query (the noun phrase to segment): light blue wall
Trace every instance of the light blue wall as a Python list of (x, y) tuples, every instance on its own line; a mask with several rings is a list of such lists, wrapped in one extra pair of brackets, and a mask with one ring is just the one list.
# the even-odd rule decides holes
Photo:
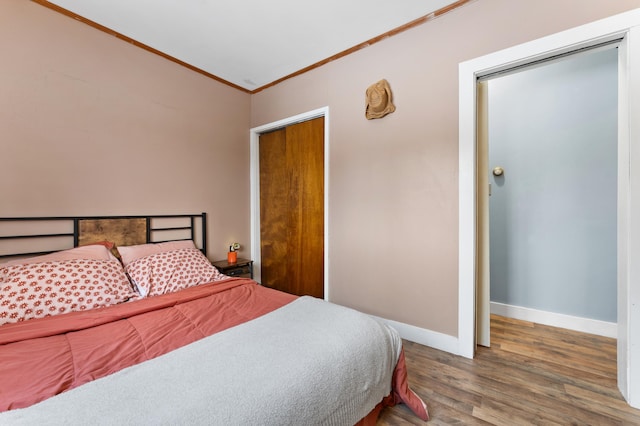
[(573, 56), (567, 59), (489, 81), (489, 173), (494, 166), (502, 166), (505, 170), (504, 177), (497, 178), (491, 174), (492, 194), (490, 198), (490, 215), (491, 301), (575, 316), (612, 322), (617, 322), (616, 278), (617, 128), (617, 49), (611, 49)]

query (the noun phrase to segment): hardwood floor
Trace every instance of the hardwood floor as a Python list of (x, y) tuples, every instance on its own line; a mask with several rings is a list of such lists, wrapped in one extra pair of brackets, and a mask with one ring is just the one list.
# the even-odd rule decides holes
[[(640, 410), (631, 408), (624, 400), (617, 388), (616, 379), (616, 340), (497, 316), (491, 316), (491, 348), (479, 347), (475, 358), (471, 360), (406, 341), (404, 343), (410, 386), (427, 404), (430, 416), (429, 425), (608, 425), (640, 425)], [(377, 425), (405, 425), (424, 424), (403, 405), (383, 409)]]

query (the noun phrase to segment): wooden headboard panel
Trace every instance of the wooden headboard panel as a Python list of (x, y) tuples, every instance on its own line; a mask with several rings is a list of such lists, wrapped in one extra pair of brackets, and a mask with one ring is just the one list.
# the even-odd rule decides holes
[(147, 227), (148, 219), (142, 218), (117, 218), (113, 219), (82, 219), (78, 220), (78, 240), (77, 245), (85, 245), (93, 242), (105, 240), (114, 242), (116, 246), (123, 246), (143, 244), (147, 243)]
[(206, 212), (198, 214), (131, 216), (50, 217), (0, 217), (0, 258), (19, 256), (32, 256), (67, 249), (100, 241), (111, 241), (120, 246), (192, 239), (203, 253), (207, 255), (207, 240)]

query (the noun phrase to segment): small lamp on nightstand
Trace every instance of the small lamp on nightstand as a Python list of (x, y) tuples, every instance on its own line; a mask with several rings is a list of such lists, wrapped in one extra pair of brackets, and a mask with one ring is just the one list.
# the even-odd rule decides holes
[(240, 244), (236, 242), (232, 243), (229, 247), (229, 251), (227, 255), (227, 259), (228, 263), (236, 263), (237, 261), (237, 252), (240, 248)]

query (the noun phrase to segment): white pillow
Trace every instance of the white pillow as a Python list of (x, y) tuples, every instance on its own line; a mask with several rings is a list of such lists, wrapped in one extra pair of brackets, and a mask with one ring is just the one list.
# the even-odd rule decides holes
[(160, 253), (174, 250), (196, 248), (194, 242), (191, 240), (185, 240), (183, 241), (174, 241), (159, 243), (153, 243), (130, 246), (120, 246), (116, 248), (120, 254), (122, 262), (125, 267), (132, 262), (139, 258), (148, 256), (152, 254)]
[(11, 260), (0, 264), (1, 267), (19, 264), (25, 265), (34, 263), (38, 263), (50, 261), (57, 261), (81, 259), (104, 260), (118, 260), (105, 245), (99, 244), (92, 244), (90, 245), (82, 246), (71, 249), (56, 252), (44, 255), (26, 258)]

